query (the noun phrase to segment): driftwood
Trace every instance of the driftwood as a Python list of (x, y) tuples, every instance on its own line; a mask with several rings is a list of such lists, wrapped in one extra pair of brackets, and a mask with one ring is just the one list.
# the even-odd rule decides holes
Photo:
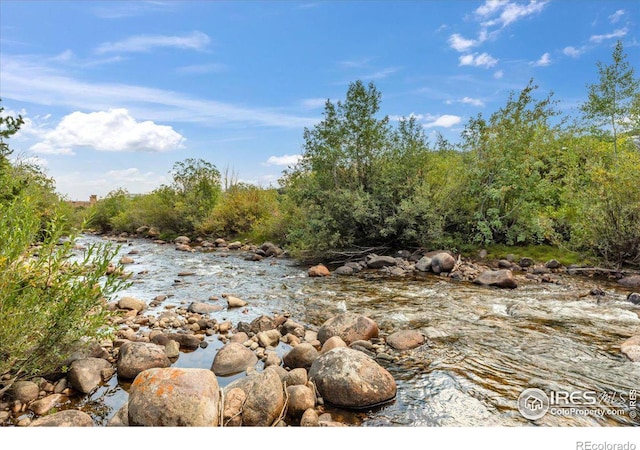
[(327, 253), (332, 257), (338, 257), (342, 258), (329, 262), (329, 264), (339, 264), (347, 262), (357, 258), (359, 259), (364, 257), (370, 254), (376, 253), (383, 253), (389, 250), (389, 247), (384, 246), (368, 247), (356, 247), (352, 250), (338, 251), (332, 251)]

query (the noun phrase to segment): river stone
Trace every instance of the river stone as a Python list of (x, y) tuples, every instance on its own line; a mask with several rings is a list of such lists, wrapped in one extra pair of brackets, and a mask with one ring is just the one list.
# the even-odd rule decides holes
[(134, 259), (128, 256), (124, 256), (120, 259), (119, 263), (123, 265), (130, 264), (134, 263)]
[(186, 311), (199, 314), (207, 314), (220, 311), (224, 308), (221, 305), (204, 303), (205, 302), (192, 302), (188, 307)]
[(236, 427), (242, 425), (242, 408), (247, 396), (243, 390), (239, 388), (233, 388), (228, 391), (225, 390), (223, 417), (223, 425)]
[(266, 242), (261, 245), (260, 250), (264, 253), (266, 257), (270, 257), (272, 256), (277, 257), (283, 254), (284, 252), (281, 248), (270, 242)]
[(311, 408), (304, 412), (300, 421), (300, 427), (317, 427), (319, 424), (319, 418), (318, 414), (316, 410)]
[(318, 264), (318, 265), (312, 267), (308, 269), (308, 276), (311, 277), (325, 277), (330, 275), (330, 272), (328, 268), (322, 264)]
[(375, 337), (378, 337), (379, 329), (375, 321), (367, 317), (353, 313), (342, 313), (328, 320), (322, 325), (318, 331), (318, 339), (323, 345), (331, 336), (339, 336), (348, 345), (357, 340), (368, 340)]
[(74, 361), (71, 365), (67, 377), (70, 384), (74, 389), (84, 394), (88, 394), (94, 391), (100, 384), (103, 380), (101, 373), (104, 369), (111, 368), (111, 364), (106, 360), (99, 358), (85, 358)]
[(415, 269), (422, 272), (427, 272), (431, 270), (432, 262), (432, 258), (431, 258), (427, 256), (423, 256), (415, 265)]
[(621, 351), (632, 361), (636, 362), (640, 362), (640, 335), (637, 335), (630, 338), (621, 344)]
[(390, 373), (376, 362), (361, 352), (348, 348), (336, 348), (322, 355), (315, 360), (309, 372), (309, 379), (315, 383), (320, 394), (325, 401), (340, 407), (357, 409), (371, 407), (391, 400), (395, 397), (397, 389), (395, 381)]
[(229, 250), (237, 250), (241, 248), (242, 247), (242, 243), (240, 241), (236, 241), (229, 243), (228, 246), (227, 246)]
[(532, 266), (536, 263), (535, 262), (532, 258), (526, 257), (522, 257), (519, 262), (519, 265), (523, 268), (527, 268)]
[(217, 426), (218, 422), (220, 403), (220, 396), (218, 383), (215, 376), (211, 371), (204, 369), (186, 368), (156, 368), (141, 372), (135, 379), (129, 390), (128, 411), (128, 418), (130, 426)]
[(93, 427), (94, 425), (91, 416), (81, 411), (71, 409), (62, 411), (42, 417), (34, 421), (29, 425), (32, 427)]
[(215, 356), (211, 369), (217, 376), (230, 376), (244, 371), (249, 367), (254, 367), (258, 360), (258, 359), (254, 353), (243, 345), (235, 342), (230, 342), (220, 349)]
[(628, 301), (635, 305), (640, 305), (640, 294), (638, 293), (629, 293), (627, 297), (627, 301)]
[(118, 308), (131, 310), (142, 311), (146, 308), (146, 303), (139, 299), (132, 297), (126, 296), (121, 298), (118, 302)]
[(39, 400), (32, 402), (29, 406), (29, 410), (33, 411), (37, 415), (41, 416), (47, 413), (58, 404), (60, 400), (63, 396), (60, 394), (51, 394)]
[(304, 385), (293, 385), (291, 386), (287, 386), (286, 390), (288, 397), (288, 408), (287, 412), (289, 416), (296, 418), (300, 418), (307, 409), (314, 408), (316, 399), (315, 394), (310, 388)]
[(425, 338), (423, 334), (416, 330), (401, 330), (403, 331), (398, 331), (388, 336), (386, 340), (387, 344), (391, 347), (397, 350), (409, 350), (417, 347), (425, 343)]
[(338, 336), (333, 336), (326, 340), (322, 346), (320, 353), (322, 354), (327, 352), (335, 348), (343, 347), (347, 347), (347, 344)]
[(432, 271), (437, 274), (444, 272), (450, 272), (454, 268), (455, 264), (455, 258), (448, 253), (443, 252), (437, 254), (432, 257), (431, 266)]
[(302, 385), (306, 385), (308, 381), (307, 370), (304, 368), (296, 368), (286, 372), (286, 373), (283, 379), (283, 383), (286, 383), (287, 386)]
[(34, 382), (30, 381), (15, 381), (11, 387), (11, 392), (14, 399), (26, 404), (38, 398), (40, 389), (38, 385)]
[(176, 243), (175, 248), (177, 251), (192, 252), (194, 250), (187, 244), (177, 244)]
[(283, 359), (284, 365), (292, 369), (299, 368), (308, 369), (319, 354), (315, 347), (308, 343), (301, 343), (291, 349), (288, 353), (284, 355)]
[(626, 287), (634, 288), (639, 287), (640, 287), (640, 275), (630, 275), (618, 280), (618, 283)]
[(174, 239), (174, 243), (177, 244), (190, 244), (191, 241), (189, 237), (185, 236), (179, 236)]
[(345, 276), (351, 275), (354, 273), (354, 269), (352, 267), (346, 266), (341, 266), (334, 270), (334, 274)]
[(276, 329), (271, 330), (263, 331), (257, 334), (258, 343), (264, 348), (271, 347), (276, 347), (280, 340), (281, 336), (280, 332)]
[(489, 270), (482, 273), (474, 280), (474, 283), (486, 286), (491, 286), (503, 288), (508, 288), (512, 289), (517, 287), (517, 283), (513, 276), (512, 271), (505, 269), (501, 270)]
[(166, 356), (171, 359), (179, 357), (180, 351), (180, 345), (177, 341), (173, 340), (169, 340), (167, 344), (164, 347)]
[[(260, 332), (270, 330), (275, 328), (273, 318), (263, 315), (252, 321), (249, 328), (250, 332), (256, 334)], [(240, 325), (238, 328), (240, 332)]]
[(545, 263), (545, 267), (549, 269), (556, 269), (561, 267), (561, 264), (555, 259), (551, 259)]
[(250, 339), (246, 332), (238, 332), (230, 337), (230, 342), (234, 342), (242, 344)]
[(282, 384), (279, 376), (275, 370), (269, 368), (257, 376), (248, 393), (243, 408), (243, 426), (256, 426), (263, 427), (272, 425), (282, 412), (285, 404), (285, 398)]
[(227, 296), (227, 303), (229, 308), (242, 307), (246, 306), (249, 304), (247, 302), (237, 297), (233, 296)]
[(390, 256), (385, 256), (371, 255), (366, 259), (367, 267), (373, 269), (379, 269), (385, 267), (392, 266), (396, 266), (397, 262), (395, 258)]
[(163, 346), (150, 343), (138, 342), (127, 342), (121, 346), (117, 363), (117, 372), (119, 378), (128, 379), (133, 379), (141, 372), (147, 369), (156, 368), (164, 368), (168, 367), (172, 364), (165, 353)]
[(301, 338), (305, 337), (305, 330), (304, 326), (288, 318), (281, 326), (281, 334), (284, 335), (289, 334), (289, 333)]
[(112, 416), (107, 423), (107, 427), (129, 427), (128, 416), (128, 403), (125, 403), (117, 412), (116, 414)]
[[(182, 333), (164, 333), (163, 335), (169, 340), (173, 340), (179, 343), (181, 350), (194, 350), (198, 349), (202, 341), (198, 336), (194, 334)], [(165, 343), (160, 345), (167, 345)]]
[(280, 366), (282, 364), (282, 360), (278, 354), (274, 351), (269, 351), (267, 352), (266, 353), (266, 357), (264, 361), (264, 367), (276, 366)]

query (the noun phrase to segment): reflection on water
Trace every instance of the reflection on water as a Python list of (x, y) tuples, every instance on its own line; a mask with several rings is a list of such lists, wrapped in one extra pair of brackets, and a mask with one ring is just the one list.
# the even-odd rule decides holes
[[(169, 305), (183, 305), (228, 293), (249, 301), (248, 312), (240, 308), (210, 314), (218, 321), (249, 322), (260, 315), (289, 312), (295, 320), (316, 328), (337, 313), (348, 311), (364, 314), (377, 321), (383, 336), (401, 329), (418, 329), (428, 337), (426, 344), (410, 352), (398, 353), (394, 362), (381, 361), (398, 382), (398, 395), (394, 402), (371, 411), (357, 414), (337, 410), (332, 412), (346, 422), (370, 426), (522, 426), (533, 424), (521, 416), (516, 407), (517, 398), (524, 388), (535, 387), (545, 390), (590, 391), (607, 394), (606, 404), (615, 405), (615, 399), (640, 387), (640, 365), (629, 361), (619, 351), (620, 342), (640, 332), (639, 307), (625, 301), (626, 292), (614, 285), (583, 278), (563, 277), (560, 284), (524, 283), (515, 290), (497, 290), (448, 280), (435, 276), (398, 279), (385, 278), (369, 273), (351, 277), (307, 278), (305, 269), (286, 259), (266, 259), (260, 262), (245, 261), (242, 253), (202, 252), (190, 253), (176, 251), (172, 245), (159, 245), (143, 240), (132, 240), (120, 249), (121, 256), (135, 248), (134, 263), (125, 267), (133, 273), (131, 288), (119, 295), (133, 295), (148, 302), (160, 294), (168, 297), (159, 307), (146, 313), (157, 314)], [(128, 385), (119, 384), (115, 377), (88, 400), (97, 422), (103, 425), (126, 400)], [(631, 419), (627, 411), (623, 416), (558, 417), (548, 414), (534, 424), (553, 426), (638, 425), (640, 421)], [(208, 347), (180, 355), (174, 367), (210, 368), (216, 351), (223, 345), (215, 336), (207, 337)], [(596, 297), (582, 295), (595, 286), (603, 287), (607, 294), (598, 302)], [(98, 241), (97, 237), (87, 236), (80, 239), (83, 244)], [(220, 385), (225, 385), (237, 377), (219, 378)], [(277, 351), (282, 354), (289, 348), (281, 344)], [(188, 276), (177, 276), (181, 272), (193, 272)]]

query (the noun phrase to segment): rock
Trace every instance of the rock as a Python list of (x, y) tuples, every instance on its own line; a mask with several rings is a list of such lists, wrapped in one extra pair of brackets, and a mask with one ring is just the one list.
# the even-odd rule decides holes
[(629, 293), (627, 297), (627, 300), (635, 305), (640, 305), (640, 294), (638, 293)]
[(549, 269), (556, 269), (561, 267), (561, 265), (557, 260), (553, 259), (551, 259), (545, 263), (545, 267)]
[(425, 338), (423, 334), (416, 330), (401, 330), (403, 331), (398, 331), (388, 336), (386, 340), (387, 344), (391, 347), (397, 350), (407, 350), (415, 348), (425, 343)]
[(536, 263), (535, 262), (532, 258), (526, 257), (524, 257), (520, 259), (519, 263), (520, 267), (525, 268), (527, 268), (532, 266)]
[(179, 357), (180, 351), (180, 345), (177, 341), (173, 340), (169, 340), (169, 341), (165, 346), (165, 353), (167, 357), (171, 359)]
[(29, 405), (29, 409), (37, 415), (41, 416), (46, 414), (52, 409), (57, 406), (62, 396), (61, 394), (52, 394), (47, 396), (42, 399), (34, 401)]
[(277, 353), (273, 351), (268, 351), (266, 355), (264, 362), (264, 367), (276, 366), (280, 366), (282, 363), (282, 361), (280, 357)]
[(185, 236), (179, 236), (174, 239), (174, 243), (183, 245), (186, 244), (190, 244), (191, 241), (189, 237)]
[(240, 241), (236, 241), (229, 243), (228, 246), (227, 246), (229, 250), (237, 250), (241, 248), (242, 247), (242, 243)]
[(331, 337), (325, 341), (320, 352), (322, 354), (327, 352), (335, 348), (347, 347), (347, 344), (338, 336), (333, 336)]
[(632, 275), (624, 277), (621, 279), (617, 282), (623, 286), (633, 288), (640, 287), (640, 275)]
[(450, 272), (454, 268), (455, 264), (455, 258), (448, 253), (443, 252), (439, 253), (432, 257), (431, 268), (434, 273), (438, 274), (444, 272)]
[(242, 344), (248, 340), (249, 340), (249, 336), (244, 332), (239, 332), (230, 337), (230, 342), (234, 342)]
[(89, 394), (97, 388), (103, 380), (101, 373), (104, 369), (111, 369), (111, 364), (107, 361), (100, 358), (85, 358), (74, 361), (71, 365), (67, 377), (70, 384), (74, 389), (84, 394)]
[(351, 275), (354, 273), (354, 269), (351, 267), (344, 265), (346, 266), (341, 266), (336, 269), (335, 268), (334, 274), (339, 275), (346, 276)]
[(218, 426), (220, 403), (220, 397), (217, 379), (211, 371), (204, 369), (156, 368), (141, 372), (135, 379), (129, 390), (128, 411), (128, 418), (130, 426)]
[(512, 266), (512, 262), (509, 261), (505, 259), (498, 261), (498, 267), (501, 268), (510, 269)]
[(283, 250), (274, 244), (270, 242), (266, 242), (261, 245), (260, 249), (264, 254), (264, 256), (269, 257), (274, 256), (272, 257), (277, 257), (282, 255), (284, 252)]
[(317, 427), (319, 424), (319, 417), (317, 412), (312, 407), (304, 412), (300, 421), (300, 427)]
[(369, 255), (366, 260), (367, 267), (373, 269), (378, 269), (390, 266), (394, 266), (398, 263), (394, 257), (388, 256)]
[(510, 288), (512, 289), (517, 287), (517, 283), (513, 276), (512, 271), (504, 269), (495, 271), (491, 270), (481, 273), (474, 281), (474, 283), (486, 286), (491, 286), (503, 288)]
[(128, 256), (124, 256), (119, 260), (120, 264), (125, 265), (129, 264), (133, 264), (134, 262), (133, 258), (132, 258)]
[(330, 276), (330, 272), (328, 268), (322, 264), (318, 264), (318, 265), (312, 267), (308, 269), (308, 276), (311, 277), (323, 277)]
[(205, 302), (192, 302), (188, 307), (186, 311), (199, 314), (209, 314), (215, 312), (221, 311), (223, 308), (221, 305), (204, 303)]
[[(276, 328), (272, 317), (267, 316), (263, 315), (252, 321), (249, 327), (250, 331), (255, 334), (260, 333), (258, 332), (270, 330)], [(240, 331), (240, 324), (238, 328)]]
[(243, 345), (235, 342), (232, 342), (227, 344), (218, 351), (214, 359), (211, 369), (217, 376), (230, 376), (244, 371), (249, 367), (254, 367), (258, 360), (258, 359), (254, 353)]
[(280, 332), (276, 329), (264, 331), (257, 334), (258, 343), (264, 348), (271, 347), (276, 347), (280, 340), (281, 336)]
[(347, 262), (344, 267), (348, 267), (352, 269), (353, 271), (353, 273), (357, 273), (363, 270), (363, 264), (359, 262), (351, 261), (353, 262)]
[(128, 414), (128, 403), (125, 403), (107, 423), (106, 427), (129, 427)]
[(257, 376), (248, 393), (243, 406), (243, 426), (258, 426), (260, 427), (271, 426), (280, 415), (285, 405), (285, 399), (283, 387), (279, 376), (276, 371), (269, 368)]
[[(195, 350), (199, 348), (202, 341), (197, 336), (193, 334), (183, 333), (165, 333), (161, 336), (169, 340), (173, 340), (179, 343), (181, 350)], [(152, 340), (152, 342), (157, 343), (164, 346), (168, 343), (168, 341), (161, 344), (154, 341), (161, 338), (157, 338)]]
[(379, 330), (378, 325), (371, 319), (365, 316), (352, 313), (342, 313), (328, 320), (322, 325), (318, 331), (318, 340), (323, 344), (328, 339), (333, 336), (339, 336), (347, 345), (357, 340), (367, 340), (378, 336)]
[(189, 245), (185, 244), (177, 244), (176, 243), (175, 248), (177, 251), (192, 252), (193, 250)]
[(164, 346), (142, 342), (127, 342), (121, 346), (117, 363), (117, 373), (119, 378), (126, 379), (133, 379), (141, 372), (147, 369), (154, 368), (164, 368), (168, 367), (172, 364), (164, 352)]
[(242, 425), (242, 407), (247, 395), (241, 388), (233, 388), (228, 391), (225, 391), (223, 417), (223, 425), (235, 427)]
[(288, 408), (287, 412), (289, 416), (296, 418), (301, 418), (305, 411), (315, 407), (316, 398), (314, 392), (308, 387), (304, 385), (294, 385), (292, 386), (287, 386), (286, 390), (288, 397)]
[(121, 298), (118, 302), (118, 308), (123, 309), (141, 311), (143, 311), (147, 306), (145, 302), (139, 299), (132, 297), (125, 296)]
[(632, 361), (636, 362), (640, 362), (640, 335), (636, 335), (626, 340), (626, 341), (621, 344), (621, 351)]
[(157, 238), (159, 237), (161, 233), (160, 232), (157, 228), (153, 227), (152, 227), (148, 229), (147, 236), (150, 238)]
[(308, 343), (301, 343), (291, 349), (288, 353), (284, 355), (283, 359), (284, 365), (292, 369), (299, 368), (308, 369), (319, 354), (315, 347)]
[(286, 373), (282, 381), (288, 386), (301, 385), (306, 385), (308, 381), (307, 370), (304, 368), (296, 368), (286, 372)]
[(245, 301), (237, 297), (233, 296), (227, 296), (226, 298), (227, 300), (228, 308), (243, 307), (249, 304)]
[(415, 269), (422, 272), (427, 272), (431, 271), (432, 259), (432, 258), (425, 256), (423, 256), (415, 265)]
[(78, 410), (71, 409), (62, 411), (42, 417), (34, 421), (29, 425), (32, 427), (92, 427), (94, 426), (92, 418), (88, 414)]
[(40, 389), (38, 385), (34, 382), (30, 381), (15, 381), (11, 387), (11, 394), (12, 398), (26, 404), (38, 398)]
[(288, 318), (281, 326), (281, 334), (284, 335), (288, 334), (292, 334), (302, 339), (305, 335), (305, 331), (304, 326)]
[(397, 389), (395, 381), (389, 372), (372, 359), (361, 352), (348, 348), (336, 348), (318, 357), (311, 366), (309, 373), (309, 379), (315, 383), (320, 394), (325, 401), (340, 407), (357, 409), (370, 407), (387, 402), (395, 398)]

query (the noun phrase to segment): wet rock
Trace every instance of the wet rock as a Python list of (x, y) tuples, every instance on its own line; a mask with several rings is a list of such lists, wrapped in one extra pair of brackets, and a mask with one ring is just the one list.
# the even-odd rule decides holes
[(128, 416), (129, 424), (133, 426), (218, 426), (220, 395), (216, 377), (211, 371), (204, 369), (161, 368), (159, 369), (150, 369), (140, 373), (135, 379), (130, 388), (128, 404)]
[(589, 294), (593, 296), (605, 296), (606, 294), (606, 292), (602, 289), (598, 287), (595, 287), (590, 290)]
[(535, 262), (532, 258), (526, 257), (524, 257), (520, 259), (519, 263), (520, 267), (525, 268), (527, 268), (532, 266), (536, 263)]
[(365, 316), (352, 313), (342, 313), (328, 320), (322, 325), (318, 331), (318, 340), (322, 344), (332, 336), (338, 336), (348, 345), (357, 340), (367, 340), (378, 336), (379, 330), (378, 326), (375, 321)]
[(239, 332), (230, 337), (230, 342), (234, 342), (242, 344), (248, 340), (249, 340), (249, 336), (244, 332)]
[(189, 245), (185, 244), (177, 244), (176, 243), (175, 248), (177, 251), (192, 252), (194, 251)]
[(29, 409), (37, 415), (44, 415), (52, 409), (57, 406), (63, 396), (60, 394), (51, 394), (39, 400), (34, 401), (29, 405)]
[(84, 394), (88, 394), (94, 391), (100, 384), (103, 381), (102, 374), (103, 369), (111, 369), (111, 364), (107, 361), (100, 358), (85, 358), (77, 360), (72, 363), (67, 377), (70, 384), (74, 389)]
[[(249, 327), (250, 332), (256, 334), (260, 332), (270, 330), (276, 328), (274, 324), (273, 318), (263, 315), (252, 321)], [(243, 331), (239, 324), (238, 329), (239, 331)]]
[(38, 398), (40, 389), (38, 385), (34, 382), (30, 381), (15, 381), (11, 387), (11, 394), (12, 398), (26, 404)]
[(491, 286), (503, 288), (508, 288), (512, 289), (517, 287), (517, 283), (510, 270), (503, 269), (501, 270), (492, 270), (486, 271), (480, 274), (473, 282), (484, 286)]
[(499, 260), (498, 263), (498, 267), (501, 268), (510, 269), (512, 266), (512, 262), (509, 261), (505, 259), (506, 260)]
[(417, 347), (425, 343), (425, 338), (423, 334), (416, 330), (403, 330), (394, 333), (388, 336), (386, 340), (387, 344), (391, 347), (397, 350), (409, 350)]
[(281, 334), (285, 335), (288, 334), (292, 334), (302, 339), (305, 335), (305, 330), (304, 326), (290, 319), (288, 319), (282, 324), (281, 329)]
[(301, 418), (305, 411), (315, 407), (316, 398), (314, 392), (308, 387), (304, 385), (294, 385), (292, 386), (287, 386), (286, 390), (288, 397), (288, 408), (287, 412), (289, 416), (296, 418)]
[(424, 256), (423, 257), (419, 259), (415, 265), (415, 269), (418, 271), (423, 272), (427, 272), (431, 271), (432, 260), (430, 257)]
[(191, 241), (189, 237), (185, 236), (179, 236), (174, 239), (174, 243), (177, 244), (190, 244)]
[(277, 353), (273, 351), (268, 351), (270, 352), (266, 352), (266, 356), (264, 362), (264, 367), (276, 366), (280, 366), (282, 363), (282, 361), (280, 357)]
[(617, 282), (623, 286), (633, 288), (640, 287), (640, 275), (632, 275), (624, 277), (621, 279)]
[[(197, 335), (185, 333), (164, 333), (164, 336), (169, 340), (173, 340), (179, 343), (181, 350), (195, 350), (200, 347), (201, 339)], [(166, 344), (161, 345), (167, 345)]]
[(118, 308), (123, 309), (131, 310), (142, 311), (146, 308), (146, 303), (139, 299), (132, 297), (126, 296), (121, 298), (118, 302)]
[(198, 314), (209, 314), (215, 312), (221, 311), (223, 308), (221, 305), (204, 303), (205, 302), (193, 302), (188, 306), (187, 311)]
[(227, 246), (229, 250), (237, 250), (241, 248), (242, 247), (242, 243), (240, 241), (236, 241), (229, 243), (228, 246)]
[(247, 306), (248, 304), (247, 302), (237, 297), (228, 295), (229, 296), (226, 296), (227, 303), (229, 308), (234, 308)]
[(549, 269), (557, 269), (561, 267), (561, 264), (555, 259), (551, 259), (545, 263), (545, 267)]
[(454, 268), (455, 264), (455, 258), (448, 253), (443, 252), (439, 253), (432, 257), (431, 268), (434, 273), (438, 274), (444, 272), (450, 272)]
[(345, 265), (345, 266), (338, 267), (334, 272), (337, 275), (348, 276), (353, 274), (355, 270), (351, 267)]
[(638, 293), (629, 293), (627, 297), (627, 300), (635, 305), (640, 305), (640, 294)]
[(242, 408), (247, 396), (243, 390), (239, 388), (233, 388), (228, 391), (225, 391), (223, 417), (223, 422), (224, 426), (229, 426), (236, 427), (242, 425)]
[(230, 376), (244, 371), (249, 367), (254, 367), (258, 360), (257, 356), (250, 350), (243, 345), (235, 342), (232, 342), (227, 344), (218, 351), (214, 359), (211, 369), (217, 376)]
[(364, 267), (362, 263), (361, 262), (351, 261), (352, 262), (348, 262), (343, 266), (351, 268), (353, 271), (353, 273), (357, 273), (363, 270)]
[(276, 329), (264, 331), (257, 334), (258, 343), (264, 348), (271, 347), (276, 347), (280, 340), (281, 336), (280, 332)]
[(326, 340), (322, 346), (322, 348), (320, 352), (322, 354), (327, 352), (333, 349), (334, 348), (347, 347), (347, 344), (338, 336), (332, 336), (332, 337)]
[(248, 393), (243, 408), (243, 426), (258, 426), (262, 427), (272, 425), (282, 412), (285, 402), (284, 390), (279, 376), (276, 371), (269, 368), (257, 376)]
[(389, 372), (372, 359), (360, 352), (349, 348), (336, 348), (318, 357), (311, 366), (309, 373), (309, 379), (315, 383), (319, 392), (323, 399), (337, 406), (347, 408), (365, 408), (384, 403), (391, 400), (395, 397), (397, 389), (395, 381)]
[(269, 257), (276, 257), (281, 256), (284, 252), (281, 248), (270, 242), (266, 242), (261, 245), (260, 249), (264, 254), (264, 256)]
[(317, 349), (308, 343), (302, 343), (292, 348), (283, 358), (283, 361), (286, 366), (293, 369), (298, 368), (303, 368), (308, 369), (316, 358), (319, 356)]
[(88, 414), (78, 410), (66, 410), (42, 417), (34, 421), (29, 425), (32, 427), (92, 427), (94, 426), (92, 418)]
[(311, 277), (323, 277), (330, 276), (330, 272), (328, 268), (324, 265), (323, 264), (319, 264), (317, 265), (312, 267), (308, 269), (308, 276)]
[(366, 260), (367, 267), (373, 269), (378, 269), (390, 266), (394, 266), (398, 263), (394, 257), (388, 256), (369, 255)]
[(300, 427), (317, 427), (319, 423), (319, 417), (317, 412), (312, 407), (304, 412), (300, 421)]
[(129, 427), (128, 414), (128, 403), (125, 403), (107, 423), (106, 427)]
[(123, 256), (119, 261), (121, 265), (133, 264), (134, 262), (133, 258), (132, 258), (128, 256)]
[(138, 342), (127, 342), (121, 346), (117, 363), (117, 373), (119, 378), (126, 379), (133, 379), (142, 371), (153, 368), (164, 368), (168, 367), (172, 364), (165, 353), (163, 346), (150, 343)]
[(169, 340), (167, 344), (165, 346), (165, 353), (167, 357), (171, 359), (179, 357), (180, 351), (180, 345), (177, 341), (171, 340)]
[(640, 335), (637, 335), (630, 338), (621, 344), (621, 351), (632, 361), (636, 362), (640, 362)]

